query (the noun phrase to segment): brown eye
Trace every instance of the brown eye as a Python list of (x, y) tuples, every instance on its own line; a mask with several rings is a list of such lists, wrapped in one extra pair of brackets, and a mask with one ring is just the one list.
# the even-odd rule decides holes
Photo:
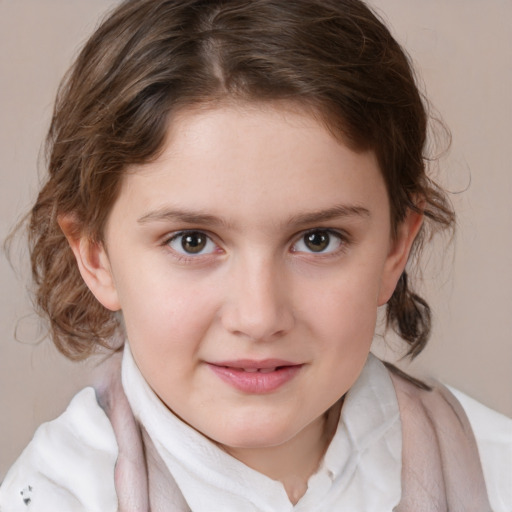
[(334, 231), (318, 229), (306, 232), (292, 247), (292, 252), (313, 253), (332, 253), (338, 250), (343, 245), (345, 240), (343, 236)]
[(214, 252), (216, 247), (215, 243), (211, 239), (211, 238), (204, 233), (199, 231), (191, 231), (187, 232), (182, 232), (174, 235), (168, 244), (173, 250), (181, 254), (188, 255), (199, 255), (208, 254)]
[(304, 243), (311, 251), (316, 252), (322, 252), (329, 246), (330, 240), (330, 234), (325, 231), (315, 231), (304, 235)]
[(199, 232), (195, 232), (184, 235), (181, 240), (181, 244), (184, 251), (189, 253), (196, 254), (200, 252), (204, 249), (206, 245), (207, 239), (205, 235)]

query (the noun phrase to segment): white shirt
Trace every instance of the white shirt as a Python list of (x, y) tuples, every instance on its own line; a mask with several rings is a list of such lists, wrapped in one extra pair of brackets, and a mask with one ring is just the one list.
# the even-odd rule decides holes
[[(129, 353), (126, 349), (122, 369), (123, 385), (134, 414), (144, 426), (180, 488), (193, 512), (290, 512), (347, 510), (361, 512), (389, 512), (401, 499), (401, 427), (396, 396), (387, 369), (371, 354), (357, 381), (346, 396), (337, 430), (318, 471), (309, 479), (307, 492), (295, 506), (290, 503), (282, 484), (253, 470), (220, 449), (213, 443), (180, 420), (166, 408), (146, 383)], [(109, 421), (97, 403), (94, 390), (87, 388), (75, 396), (65, 413), (55, 420), (40, 427), (31, 442), (9, 472), (0, 488), (0, 512), (117, 511), (117, 504), (113, 476), (117, 452), (116, 440)], [(452, 390), (464, 407), (476, 436), (491, 504), (494, 512), (512, 512), (512, 420), (490, 410), (459, 392)]]

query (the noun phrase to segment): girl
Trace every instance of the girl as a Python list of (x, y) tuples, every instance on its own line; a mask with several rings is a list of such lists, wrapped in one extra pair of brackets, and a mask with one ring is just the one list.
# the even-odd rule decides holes
[(60, 91), (48, 139), (49, 176), (31, 213), (29, 234), (38, 305), (50, 320), (53, 342), (68, 358), (84, 359), (99, 349), (116, 351), (101, 383), (76, 395), (65, 414), (42, 427), (6, 478), (0, 492), (1, 510), (191, 510), (195, 511), (378, 510), (503, 510), (505, 491), (488, 476), (505, 469), (506, 459), (482, 454), (482, 464), (468, 418), (456, 398), (439, 384), (429, 386), (386, 367), (369, 353), (379, 306), (385, 307), (388, 325), (403, 338), (412, 357), (422, 352), (430, 330), (429, 305), (411, 289), (405, 266), (430, 229), (452, 227), (454, 215), (443, 193), (425, 174), (426, 114), (406, 56), (385, 27), (363, 3), (354, 0), (282, 1), (133, 0), (122, 3), (101, 25), (83, 49)]

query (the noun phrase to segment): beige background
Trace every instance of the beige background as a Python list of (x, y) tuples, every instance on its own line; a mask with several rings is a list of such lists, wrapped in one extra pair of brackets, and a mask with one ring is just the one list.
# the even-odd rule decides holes
[[(428, 298), (433, 306), (436, 322), (433, 338), (413, 370), (435, 376), (502, 412), (512, 416), (512, 155), (512, 1), (505, 0), (372, 0), (411, 54), (430, 98), (453, 132), (452, 151), (441, 162), (442, 183), (453, 191), (465, 191), (452, 197), (459, 215), (457, 238), (451, 246), (440, 244), (430, 257), (425, 280)], [(0, 238), (4, 237), (35, 196), (42, 167), (39, 152), (48, 122), (57, 85), (78, 47), (92, 30), (102, 13), (117, 2), (106, 0), (0, 0)], [(15, 261), (20, 261), (23, 276), (16, 278), (3, 254), (0, 258), (0, 480), (32, 435), (38, 424), (59, 414), (71, 397), (88, 379), (88, 367), (64, 361), (46, 340), (36, 345), (38, 327), (26, 295), (26, 264), (16, 251)], [(386, 346), (379, 338), (376, 343), (378, 352), (394, 359), (395, 340), (388, 338)], [(18, 321), (18, 341), (14, 340), (14, 330)]]

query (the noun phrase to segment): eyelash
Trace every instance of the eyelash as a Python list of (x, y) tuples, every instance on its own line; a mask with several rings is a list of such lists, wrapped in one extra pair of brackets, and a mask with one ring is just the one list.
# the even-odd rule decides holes
[[(302, 254), (319, 257), (330, 257), (335, 256), (345, 251), (350, 242), (348, 235), (333, 229), (323, 228), (316, 228), (301, 232), (298, 236), (294, 236), (294, 241), (291, 245), (290, 252), (297, 254)], [(163, 245), (171, 250), (174, 256), (179, 262), (188, 263), (198, 263), (212, 254), (223, 251), (207, 232), (200, 230), (183, 230), (185, 231), (174, 232), (163, 241)], [(332, 242), (333, 238), (338, 240), (338, 246), (333, 249), (328, 251), (322, 250), (318, 251), (310, 250), (297, 250), (295, 247), (301, 243), (305, 244), (306, 237), (319, 234), (327, 235), (329, 238), (327, 248)], [(184, 238), (188, 235), (197, 235), (205, 237), (205, 243), (204, 248), (200, 249), (195, 255), (191, 252), (182, 252), (173, 247), (172, 243), (181, 239), (181, 244), (183, 247)], [(212, 245), (209, 252), (203, 253), (201, 252), (210, 245)]]
[[(219, 248), (210, 235), (202, 230), (186, 230), (184, 231), (176, 232), (172, 234), (164, 240), (163, 245), (170, 248), (175, 258), (176, 258), (181, 262), (193, 262), (199, 259), (214, 253)], [(173, 247), (172, 248), (172, 243), (181, 239), (181, 244), (182, 246), (187, 235), (198, 235), (205, 238), (205, 244), (204, 248), (199, 250), (201, 251), (210, 245), (214, 246), (210, 252), (204, 253), (199, 252), (195, 255), (191, 252), (182, 252)]]
[[(296, 253), (300, 253), (317, 256), (327, 257), (334, 256), (345, 250), (350, 241), (347, 235), (335, 230), (326, 228), (314, 228), (301, 233), (296, 239), (292, 246), (292, 252)], [(305, 244), (306, 237), (319, 234), (327, 235), (329, 237), (328, 244), (332, 243), (333, 238), (338, 240), (338, 246), (331, 250), (327, 251), (323, 250), (319, 251), (309, 250), (311, 251), (305, 251), (294, 249), (294, 247), (301, 243)]]

